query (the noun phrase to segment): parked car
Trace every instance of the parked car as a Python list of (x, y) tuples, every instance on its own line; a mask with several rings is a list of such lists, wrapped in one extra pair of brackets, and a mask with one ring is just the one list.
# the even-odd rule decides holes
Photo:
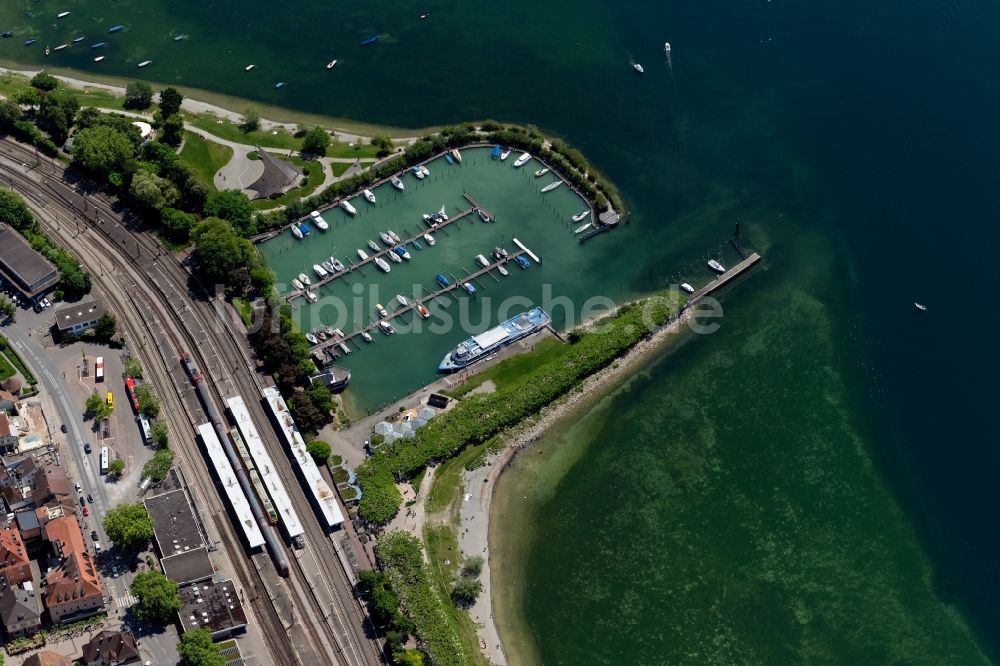
[(84, 517), (90, 516), (89, 515), (89, 510), (88, 506), (84, 505), (83, 506), (82, 512)]
[(86, 503), (85, 498), (81, 497), (79, 499), (81, 507), (84, 507)]
[(84, 450), (86, 454), (89, 454), (93, 451), (89, 442), (84, 444)]
[(64, 424), (62, 424), (60, 428), (62, 433), (67, 433), (68, 431), (68, 429), (66, 425)]
[(88, 494), (87, 497), (87, 502), (91, 504), (95, 501), (94, 500), (92, 496), (92, 494)]
[(82, 491), (82, 487), (79, 482), (75, 483), (75, 490), (77, 493), (81, 493)]
[(96, 530), (92, 530), (91, 535), (92, 538), (95, 542), (99, 540), (99, 538), (98, 534)]

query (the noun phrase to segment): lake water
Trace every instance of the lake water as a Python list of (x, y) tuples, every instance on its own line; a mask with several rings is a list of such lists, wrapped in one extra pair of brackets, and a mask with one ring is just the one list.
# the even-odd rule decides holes
[[(993, 341), (998, 322), (990, 251), (997, 245), (998, 93), (993, 69), (1000, 58), (1000, 6), (987, 0), (810, 2), (707, 0), (549, 3), (428, 0), (420, 6), (388, 0), (346, 6), (308, 1), (282, 11), (261, 0), (232, 5), (205, 2), (46, 0), (0, 4), (0, 24), (18, 34), (0, 42), (0, 59), (131, 77), (139, 60), (154, 59), (143, 76), (314, 112), (412, 128), (488, 117), (531, 123), (569, 140), (620, 185), (633, 213), (630, 224), (583, 247), (588, 270), (604, 271), (606, 293), (620, 299), (655, 288), (723, 243), (738, 218), (751, 243), (766, 252), (768, 268), (726, 295), (722, 332), (690, 341), (604, 413), (605, 424), (582, 424), (565, 435), (586, 452), (577, 465), (538, 465), (550, 495), (526, 500), (509, 529), (534, 522), (546, 539), (524, 540), (525, 553), (505, 553), (526, 593), (506, 599), (537, 631), (514, 631), (549, 663), (571, 663), (599, 635), (619, 649), (619, 663), (661, 663), (656, 647), (675, 643), (677, 623), (711, 642), (718, 660), (823, 661), (969, 663), (976, 642), (991, 656), (1000, 644), (998, 534), (989, 528), (1000, 496), (993, 404), (1000, 363)], [(94, 66), (89, 50), (74, 45), (45, 59), (39, 47), (69, 42), (76, 29), (110, 43), (107, 60)], [(652, 581), (647, 587), (587, 552), (569, 558), (570, 546), (618, 556)], [(634, 607), (670, 613), (657, 640), (628, 640), (655, 628), (627, 611)], [(705, 483), (668, 496), (670, 464), (688, 462), (680, 481)], [(769, 554), (784, 555), (779, 586), (763, 587)], [(711, 469), (699, 475), (688, 454), (694, 445), (711, 448)], [(669, 555), (684, 546), (712, 548), (704, 564)], [(882, 637), (899, 652), (852, 654), (851, 645), (873, 646)], [(851, 521), (850, 501), (862, 502), (858, 514), (881, 528), (874, 533)], [(942, 658), (918, 633), (935, 636), (959, 658)], [(580, 597), (554, 594), (552, 580), (571, 581)], [(729, 484), (751, 498), (740, 504), (717, 491)], [(825, 478), (829, 487), (812, 502), (806, 489)], [(867, 586), (898, 602), (892, 608), (873, 598)], [(773, 614), (753, 615), (767, 592)], [(383, 34), (377, 46), (360, 47), (362, 38)], [(766, 520), (752, 508), (766, 507), (781, 519)], [(384, 364), (419, 362), (395, 353)], [(645, 76), (632, 72), (630, 58), (645, 64)], [(555, 612), (558, 598), (580, 613)], [(702, 653), (687, 652), (678, 661), (704, 661)], [(105, 35), (115, 22), (129, 25), (121, 34)], [(532, 270), (508, 279), (527, 286)], [(820, 472), (812, 481), (801, 475), (813, 463)], [(328, 73), (323, 65), (334, 56), (343, 61)], [(796, 651), (777, 652), (779, 637)], [(663, 41), (674, 45), (668, 68)]]

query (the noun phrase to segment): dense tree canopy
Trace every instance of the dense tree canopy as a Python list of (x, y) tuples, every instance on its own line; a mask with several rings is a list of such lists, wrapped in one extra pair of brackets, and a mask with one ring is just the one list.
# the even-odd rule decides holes
[(241, 119), (241, 128), (246, 132), (256, 131), (260, 125), (260, 113), (253, 107), (247, 107), (244, 112)]
[(103, 526), (109, 537), (116, 546), (125, 550), (134, 550), (145, 546), (151, 539), (153, 535), (153, 522), (144, 506), (140, 503), (129, 504), (127, 503), (108, 510), (103, 519)]
[(135, 146), (129, 136), (108, 125), (98, 125), (93, 127), (79, 130), (75, 136), (73, 151), (75, 163), (83, 168), (106, 176), (113, 172), (123, 173), (129, 163), (134, 160), (136, 152)]
[(130, 592), (138, 599), (133, 609), (138, 617), (147, 621), (170, 622), (179, 609), (181, 602), (177, 583), (171, 580), (158, 570), (154, 569), (136, 574), (130, 586)]
[(0, 128), (9, 129), (22, 118), (23, 112), (19, 104), (13, 100), (7, 98), (0, 100)]
[(0, 188), (0, 220), (22, 233), (32, 227), (35, 222), (33, 215), (21, 196), (12, 190), (7, 188)]
[(160, 92), (160, 103), (159, 101), (160, 112), (163, 118), (167, 118), (178, 113), (180, 109), (183, 100), (183, 96), (176, 88), (168, 87)]
[(213, 193), (208, 196), (204, 206), (204, 213), (208, 216), (218, 217), (231, 223), (234, 229), (247, 239), (256, 233), (256, 226), (253, 219), (253, 209), (247, 196), (240, 190), (231, 189)]
[(179, 198), (179, 192), (170, 181), (144, 169), (140, 169), (133, 176), (129, 192), (133, 199), (144, 208), (155, 210), (159, 210), (176, 202)]
[[(144, 464), (142, 476), (156, 481), (160, 481), (164, 479), (168, 473), (174, 459), (175, 455), (169, 448), (160, 448), (149, 461)], [(161, 421), (156, 421), (154, 426), (163, 422)]]
[(307, 443), (307, 451), (316, 463), (320, 465), (326, 464), (331, 454), (331, 446), (327, 442), (320, 440), (312, 440)]
[(106, 340), (110, 340), (115, 336), (117, 323), (114, 315), (106, 312), (99, 318), (97, 323), (94, 328), (94, 336), (99, 339)]
[(190, 233), (196, 222), (196, 220), (194, 216), (174, 208), (166, 207), (161, 211), (161, 221), (166, 236), (171, 240), (178, 243), (186, 243), (189, 239)]
[(121, 476), (125, 468), (125, 464), (123, 460), (119, 458), (110, 461), (108, 467), (108, 474), (115, 477)]
[(160, 130), (159, 141), (165, 144), (176, 147), (182, 143), (184, 126), (182, 117), (178, 114), (174, 114), (164, 118)]
[(151, 86), (147, 83), (140, 81), (136, 81), (127, 84), (124, 103), (125, 108), (130, 109), (147, 109), (152, 103), (153, 92)]
[(30, 81), (30, 85), (40, 91), (51, 91), (57, 88), (59, 84), (59, 79), (44, 71), (40, 71)]
[(217, 646), (213, 643), (210, 631), (204, 628), (186, 631), (181, 637), (178, 646), (178, 653), (181, 658), (183, 666), (224, 666), (227, 660), (221, 655)]
[(330, 146), (331, 140), (329, 133), (321, 127), (316, 126), (307, 130), (303, 138), (302, 147), (302, 152), (309, 154), (320, 156), (325, 156), (327, 148)]
[(148, 417), (154, 418), (159, 415), (160, 407), (160, 402), (153, 389), (150, 384), (142, 384), (135, 388), (136, 397), (140, 413)]
[(221, 284), (243, 294), (249, 287), (249, 266), (256, 261), (256, 254), (250, 242), (236, 233), (227, 221), (211, 217), (206, 219), (193, 229), (192, 236), (195, 247), (193, 258), (199, 273), (212, 284)]
[(51, 91), (42, 97), (39, 106), (38, 118), (44, 129), (48, 131), (53, 141), (59, 145), (63, 144), (67, 139), (79, 108), (79, 104), (76, 99), (64, 90), (59, 89)]

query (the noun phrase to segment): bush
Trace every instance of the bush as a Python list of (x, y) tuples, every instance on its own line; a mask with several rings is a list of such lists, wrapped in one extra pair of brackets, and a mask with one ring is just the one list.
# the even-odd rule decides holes
[(477, 578), (473, 577), (461, 576), (454, 584), (452, 590), (452, 598), (458, 607), (469, 607), (475, 602), (482, 590), (482, 584)]
[(318, 465), (322, 465), (326, 464), (331, 454), (331, 445), (321, 440), (312, 440), (307, 443), (307, 451), (313, 459)]
[(155, 452), (153, 458), (146, 462), (143, 467), (142, 476), (156, 482), (162, 481), (168, 473), (175, 456), (174, 452), (167, 448), (161, 448)]
[(125, 550), (135, 550), (148, 544), (153, 535), (153, 522), (144, 506), (140, 503), (133, 504), (122, 504), (107, 511), (103, 519), (103, 525), (109, 537), (115, 545)]

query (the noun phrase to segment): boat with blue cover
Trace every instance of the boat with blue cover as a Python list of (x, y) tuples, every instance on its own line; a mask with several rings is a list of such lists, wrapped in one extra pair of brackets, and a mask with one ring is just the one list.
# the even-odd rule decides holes
[(492, 353), (521, 339), (547, 326), (551, 321), (549, 315), (541, 308), (535, 308), (529, 311), (521, 313), (495, 327), (468, 339), (458, 345), (444, 357), (439, 365), (439, 370), (445, 372), (455, 371), (468, 366), (477, 361), (487, 357)]
[(449, 165), (453, 165), (456, 163), (455, 162), (451, 155), (447, 153), (445, 153), (444, 157), (446, 161)]
[(301, 232), (302, 232), (304, 236), (308, 236), (310, 232), (310, 228), (304, 223), (299, 223), (299, 228)]
[(519, 255), (515, 257), (515, 260), (522, 269), (527, 269), (529, 266), (529, 262), (523, 255)]
[(496, 144), (498, 145), (494, 145), (491, 155), (491, 158), (495, 160), (499, 158), (501, 153), (501, 149), (500, 145)]
[(379, 40), (380, 36), (378, 35), (374, 35), (367, 38), (361, 42), (361, 46), (365, 46), (370, 45), (375, 43)]
[(115, 33), (120, 31), (124, 29), (126, 25), (120, 24), (114, 26), (110, 28), (108, 32), (111, 33)]
[(436, 274), (435, 279), (438, 283), (440, 285), (445, 288), (450, 286), (450, 281), (442, 274)]
[(474, 285), (469, 282), (464, 282), (461, 286), (470, 296), (475, 296), (477, 291)]

